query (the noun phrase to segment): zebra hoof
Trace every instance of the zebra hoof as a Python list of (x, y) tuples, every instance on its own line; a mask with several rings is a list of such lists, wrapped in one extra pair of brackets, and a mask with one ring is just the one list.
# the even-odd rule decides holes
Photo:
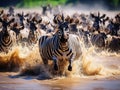
[(70, 71), (72, 71), (72, 66), (70, 64), (68, 67), (69, 72)]
[(58, 71), (58, 65), (56, 63), (54, 66), (54, 70), (57, 71)]

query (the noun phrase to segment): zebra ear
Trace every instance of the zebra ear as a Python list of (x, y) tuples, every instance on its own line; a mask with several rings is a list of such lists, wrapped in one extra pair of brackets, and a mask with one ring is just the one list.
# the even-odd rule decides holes
[(70, 23), (73, 23), (74, 19), (72, 18), (70, 18)]
[(46, 25), (49, 25), (50, 23), (50, 21), (46, 22)]
[(21, 14), (20, 13), (16, 14), (20, 17), (21, 17)]
[(59, 25), (61, 25), (61, 21), (57, 18), (58, 24)]
[(4, 10), (1, 10), (0, 13), (0, 15), (4, 13)]
[(37, 22), (40, 23), (42, 22), (42, 18), (39, 18), (41, 19)]
[(28, 18), (27, 20), (28, 24), (30, 22)]
[(70, 22), (70, 16), (67, 16), (65, 19), (65, 21)]
[(90, 13), (91, 17), (94, 18), (96, 16), (92, 13)]
[(64, 16), (62, 12), (62, 19), (64, 23)]
[(57, 15), (54, 15), (53, 23), (54, 22), (56, 25), (57, 23)]
[(98, 17), (100, 17), (100, 12), (98, 12)]
[(74, 22), (76, 23), (74, 24), (79, 24), (79, 19), (77, 17)]

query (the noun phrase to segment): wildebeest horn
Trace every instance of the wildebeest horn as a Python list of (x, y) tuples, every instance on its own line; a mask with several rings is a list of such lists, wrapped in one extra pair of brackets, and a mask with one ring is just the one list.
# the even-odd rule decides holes
[(29, 15), (29, 14), (28, 12), (25, 16), (24, 14), (24, 17), (28, 17)]
[(106, 17), (106, 20), (109, 20), (109, 17)]
[(105, 18), (106, 14), (104, 14), (99, 18)]

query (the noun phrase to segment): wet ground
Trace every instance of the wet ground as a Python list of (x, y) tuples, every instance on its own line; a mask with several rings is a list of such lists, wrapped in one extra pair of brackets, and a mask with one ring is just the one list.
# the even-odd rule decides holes
[(28, 76), (13, 78), (12, 79), (10, 75), (15, 75), (15, 73), (11, 73), (7, 72), (5, 73), (0, 73), (0, 89), (3, 90), (120, 90), (120, 76), (116, 76), (116, 77), (113, 76), (105, 78), (101, 77), (100, 78), (96, 78), (92, 76), (79, 78), (63, 78), (65, 77), (60, 78), (60, 77), (55, 79), (47, 80), (37, 80), (36, 77)]

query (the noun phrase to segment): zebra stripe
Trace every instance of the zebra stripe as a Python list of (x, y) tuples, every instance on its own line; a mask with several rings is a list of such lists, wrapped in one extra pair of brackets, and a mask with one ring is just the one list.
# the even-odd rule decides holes
[[(57, 44), (56, 39), (57, 39), (56, 36), (54, 36), (51, 38), (47, 36), (43, 36), (39, 39), (39, 43), (41, 55), (44, 59), (48, 59), (52, 60), (53, 50), (53, 48), (56, 48), (57, 45), (55, 44)], [(54, 46), (55, 47), (53, 47), (53, 46)]]
[(105, 40), (107, 37), (104, 33), (100, 33), (98, 34), (92, 34), (91, 37), (91, 41), (92, 45), (93, 45), (100, 48), (105, 47)]
[(33, 34), (30, 30), (28, 37), (28, 42), (31, 46), (31, 44), (36, 44), (38, 40), (37, 35), (35, 32)]
[(47, 65), (48, 64), (48, 60), (53, 60), (54, 62), (54, 69), (57, 70), (58, 70), (57, 64), (58, 60), (64, 59), (62, 60), (68, 60), (69, 62), (68, 70), (70, 71), (72, 70), (72, 66), (71, 65), (72, 61), (76, 58), (79, 58), (81, 55), (81, 50), (80, 43), (78, 38), (80, 38), (76, 35), (70, 34), (70, 36), (68, 40), (66, 41), (68, 42), (64, 42), (64, 43), (60, 41), (61, 33), (57, 33), (51, 37), (47, 36), (41, 36), (39, 40), (39, 51), (43, 61), (43, 63)]
[(7, 53), (11, 46), (12, 46), (13, 42), (11, 37), (9, 33), (7, 32), (9, 31), (1, 31), (0, 34), (0, 52), (6, 52)]

